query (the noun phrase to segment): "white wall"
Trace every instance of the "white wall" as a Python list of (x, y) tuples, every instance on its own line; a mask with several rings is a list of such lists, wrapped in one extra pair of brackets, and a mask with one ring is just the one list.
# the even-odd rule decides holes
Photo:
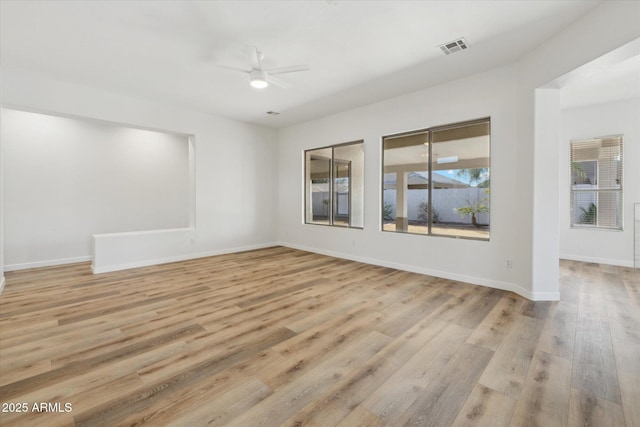
[[(531, 296), (520, 284), (526, 281), (522, 269), (526, 261), (513, 237), (523, 232), (511, 201), (520, 190), (514, 180), (517, 173), (514, 160), (516, 147), (515, 108), (516, 68), (508, 66), (446, 84), (281, 130), (279, 137), (279, 168), (280, 174), (279, 197), (280, 212), (279, 231), (281, 241), (286, 245), (404, 269), (508, 289)], [(381, 136), (487, 116), (491, 117), (492, 132), (491, 145), (492, 189), (491, 238), (488, 242), (441, 237), (406, 235), (380, 231), (381, 180), (380, 159)], [(303, 165), (300, 154), (304, 150), (362, 138), (365, 144), (365, 230), (348, 230), (303, 224), (301, 209), (303, 205)], [(506, 259), (513, 259), (513, 269), (506, 269)]]
[[(194, 246), (186, 234), (180, 241), (167, 243), (174, 256), (263, 245), (275, 239), (276, 197), (279, 202), (278, 238), (286, 244), (416, 271), (514, 290), (533, 299), (558, 298), (558, 283), (533, 274), (534, 258), (541, 267), (557, 263), (558, 236), (551, 232), (534, 235), (534, 230), (543, 229), (548, 214), (557, 215), (559, 200), (544, 200), (544, 194), (558, 194), (558, 183), (551, 180), (534, 181), (534, 175), (546, 173), (546, 161), (557, 162), (557, 152), (535, 151), (542, 135), (534, 133), (534, 91), (559, 76), (639, 36), (637, 17), (640, 12), (640, 2), (608, 1), (595, 8), (581, 19), (530, 53), (514, 67), (502, 68), (282, 130), (277, 158), (269, 143), (277, 140), (274, 131), (205, 114), (201, 114), (57, 81), (22, 70), (3, 70), (3, 102), (30, 109), (38, 109), (196, 135), (197, 229)], [(479, 117), (492, 116), (492, 233), (490, 242), (472, 241), (379, 232), (380, 135)], [(358, 230), (302, 225), (302, 150), (361, 138), (365, 139), (365, 230)], [(152, 260), (156, 253), (135, 253), (136, 258)], [(504, 269), (504, 259), (513, 258), (513, 270)], [(593, 31), (593, 28), (613, 28), (617, 31)], [(278, 185), (274, 165), (279, 162)], [(221, 179), (231, 184), (227, 186), (216, 185)], [(557, 250), (544, 253), (553, 244)]]
[(634, 227), (635, 231), (635, 235), (634, 240), (635, 240), (634, 261), (634, 268), (640, 268), (640, 203), (634, 205), (635, 210), (634, 215), (635, 223)]
[[(634, 203), (640, 203), (640, 98), (562, 110), (561, 115), (561, 142), (558, 156), (560, 164), (561, 176), (559, 183), (560, 202), (559, 209), (560, 231), (560, 257), (566, 259), (602, 263), (632, 267), (634, 258)], [(570, 224), (570, 170), (569, 166), (570, 152), (570, 139), (582, 139), (623, 133), (623, 231), (583, 229), (571, 229)]]
[[(118, 94), (64, 82), (29, 70), (4, 68), (2, 81), (3, 103), (12, 108), (97, 119), (149, 129), (195, 136), (195, 172), (196, 202), (195, 229), (182, 235), (178, 242), (172, 233), (144, 234), (155, 243), (151, 245), (140, 244), (140, 236), (120, 234), (116, 245), (108, 246), (115, 252), (129, 247), (127, 262), (139, 265), (151, 264), (157, 261), (219, 253), (271, 245), (275, 241), (276, 195), (276, 132), (271, 129), (239, 122), (217, 116), (188, 111)], [(15, 178), (5, 171), (4, 176), (5, 183)], [(103, 264), (103, 269), (113, 269), (118, 266)], [(15, 256), (7, 250), (5, 257)]]
[[(280, 206), (279, 237), (284, 244), (379, 264), (513, 290), (531, 299), (559, 299), (559, 287), (557, 271), (559, 251), (557, 214), (559, 207), (557, 145), (559, 141), (559, 105), (557, 92), (538, 92), (538, 110), (536, 110), (536, 91), (560, 76), (640, 36), (637, 17), (640, 13), (640, 2), (610, 1), (602, 4), (524, 57), (515, 65), (494, 70), (375, 104), (283, 129), (280, 133)], [(475, 118), (492, 116), (491, 170), (492, 174), (491, 241), (483, 242), (379, 232), (380, 192), (380, 139), (382, 135)], [(361, 231), (334, 229), (302, 224), (300, 215), (302, 186), (300, 150), (358, 138), (365, 139), (365, 229)], [(506, 258), (513, 260), (513, 269), (505, 269)], [(616, 28), (616, 31), (593, 31), (593, 28)], [(544, 112), (542, 106), (551, 107), (553, 111)]]
[[(4, 145), (1, 137), (0, 140), (0, 295), (4, 289), (5, 282), (4, 271), (5, 271), (4, 264), (4, 229), (3, 225), (4, 217), (4, 169)], [(0, 109), (0, 129), (3, 126), (2, 109)]]
[(37, 266), (43, 263), (83, 261), (91, 258), (91, 234), (189, 227), (189, 144), (187, 135), (177, 135), (130, 128), (109, 123), (62, 117), (5, 109), (1, 136), (4, 145), (5, 173), (10, 178), (5, 185), (4, 203), (6, 269)]
[[(530, 191), (523, 191), (515, 201), (521, 213), (522, 226), (529, 231), (528, 235), (519, 236), (519, 244), (529, 250), (531, 260), (528, 264), (531, 288), (536, 293), (558, 293), (559, 280), (557, 275), (546, 273), (557, 268), (559, 253), (559, 220), (557, 216), (559, 207), (558, 184), (556, 180), (542, 178), (549, 175), (549, 165), (558, 165), (557, 152), (543, 139), (551, 135), (555, 140), (553, 147), (557, 147), (560, 140), (559, 133), (535, 132), (547, 126), (559, 126), (559, 106), (552, 111), (535, 110), (535, 98), (536, 94), (544, 100), (544, 104), (558, 104), (556, 95), (549, 93), (544, 96), (536, 89), (545, 87), (567, 73), (588, 63), (627, 43), (640, 37), (640, 28), (637, 24), (640, 13), (640, 2), (618, 1), (608, 1), (603, 3), (528, 54), (519, 61), (518, 83), (518, 156), (519, 184)], [(615, 28), (615, 31), (594, 31), (594, 28)]]
[[(559, 174), (559, 166), (557, 156), (551, 155), (557, 147), (560, 131), (560, 120), (559, 107), (560, 98), (558, 89), (541, 89), (534, 89), (534, 113), (533, 117), (534, 131), (533, 164), (534, 168), (532, 193), (533, 197), (533, 219), (531, 233), (532, 237), (531, 286), (534, 291), (540, 293), (559, 293), (559, 275), (558, 220), (556, 216), (558, 201), (557, 185)], [(528, 189), (526, 185), (523, 188), (525, 195)]]

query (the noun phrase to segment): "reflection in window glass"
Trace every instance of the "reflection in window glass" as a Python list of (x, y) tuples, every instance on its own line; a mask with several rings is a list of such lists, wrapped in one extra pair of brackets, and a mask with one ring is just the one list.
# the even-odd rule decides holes
[(383, 201), (382, 212), (383, 230), (399, 232), (482, 239), (489, 239), (490, 151), (490, 119), (476, 121), (429, 129), (408, 134), (385, 137), (383, 141)]
[(360, 228), (364, 227), (364, 142), (357, 142), (338, 145), (321, 149), (309, 150), (305, 152), (306, 169), (306, 191), (305, 222), (308, 223)]
[(333, 204), (334, 225), (348, 226), (350, 222), (350, 178), (351, 162), (342, 160), (334, 160), (334, 182), (333, 189), (334, 193)]
[(307, 194), (311, 196), (307, 199), (307, 211), (306, 222), (320, 224), (329, 224), (330, 213), (331, 205), (330, 189), (331, 171), (331, 148), (327, 148), (317, 150), (307, 151), (306, 155), (307, 171), (308, 176), (307, 185)]

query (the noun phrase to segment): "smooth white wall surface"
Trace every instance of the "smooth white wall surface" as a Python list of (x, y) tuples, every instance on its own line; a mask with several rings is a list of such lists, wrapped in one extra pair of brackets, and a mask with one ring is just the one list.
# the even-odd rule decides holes
[(640, 202), (634, 205), (634, 220), (635, 224), (634, 227), (635, 231), (635, 235), (634, 239), (635, 241), (634, 247), (635, 245), (634, 258), (634, 268), (640, 268)]
[[(560, 162), (561, 178), (559, 182), (560, 203), (559, 208), (560, 230), (560, 257), (566, 259), (601, 263), (633, 267), (634, 261), (634, 203), (640, 203), (640, 98), (635, 99), (562, 110), (561, 121), (562, 134), (558, 157)], [(570, 224), (570, 139), (583, 139), (616, 134), (623, 134), (623, 231), (588, 229), (571, 229)]]
[[(550, 185), (534, 187), (534, 173), (545, 173), (545, 155), (534, 160), (534, 90), (559, 76), (639, 36), (637, 21), (640, 11), (640, 2), (607, 1), (521, 60), (515, 73), (510, 68), (495, 70), (454, 82), (282, 130), (282, 138), (277, 158), (267, 142), (277, 140), (274, 131), (210, 115), (195, 113), (125, 96), (62, 82), (24, 70), (3, 70), (3, 102), (27, 108), (88, 117), (196, 135), (197, 155), (197, 229), (194, 246), (186, 236), (172, 251), (176, 256), (264, 244), (275, 238), (276, 212), (282, 216), (278, 230), (280, 241), (302, 247), (414, 270), (493, 286), (511, 288), (535, 299), (557, 297), (558, 283), (534, 282), (533, 269), (534, 251), (544, 251), (545, 241), (535, 247), (533, 243), (535, 199), (541, 200)], [(501, 193), (492, 196), (492, 242), (459, 241), (451, 239), (378, 232), (380, 193), (372, 190), (379, 182), (379, 136), (397, 131), (483, 116), (492, 115), (497, 146), (492, 144), (492, 172), (500, 175), (492, 187)], [(344, 230), (301, 224), (303, 205), (294, 201), (302, 195), (301, 147), (318, 146), (365, 137), (365, 230)], [(506, 255), (513, 259), (513, 270), (506, 270), (503, 266)], [(280, 161), (278, 192), (274, 191), (277, 169), (272, 166)], [(247, 162), (229, 160), (247, 153)], [(615, 31), (593, 31), (593, 28), (615, 28)], [(277, 209), (276, 196), (283, 204)], [(496, 206), (498, 198), (508, 198)], [(228, 203), (221, 207), (219, 200), (224, 200)]]
[[(4, 210), (3, 208), (4, 204), (3, 200), (4, 196), (4, 168), (3, 164), (4, 154), (3, 155), (4, 150), (3, 145), (2, 138), (0, 138), (0, 293), (3, 291), (5, 283), (4, 270), (4, 229), (3, 225), (4, 217)], [(0, 128), (2, 128), (3, 122), (2, 113), (2, 109), (0, 109)]]
[[(526, 261), (514, 237), (522, 232), (512, 201), (518, 191), (516, 166), (514, 160), (516, 146), (515, 111), (515, 96), (516, 80), (515, 67), (507, 66), (453, 82), (281, 130), (279, 137), (280, 204), (279, 229), (281, 241), (287, 245), (405, 269), (513, 290), (531, 296), (521, 284), (526, 282), (522, 268)], [(381, 137), (385, 135), (478, 118), (491, 116), (491, 163), (492, 185), (491, 238), (489, 242), (440, 237), (412, 235), (380, 231), (381, 177)], [(304, 150), (362, 138), (365, 144), (365, 230), (349, 230), (303, 223), (301, 208), (303, 204), (303, 163), (301, 154)], [(512, 269), (506, 269), (506, 259), (512, 259)]]
[[(534, 260), (550, 259), (545, 251), (552, 245), (558, 246), (558, 235), (552, 236), (548, 233), (534, 238), (534, 233), (544, 223), (550, 224), (552, 228), (559, 228), (558, 217), (544, 219), (548, 212), (558, 212), (559, 200), (554, 197), (545, 201), (546, 194), (557, 194), (557, 183), (550, 180), (539, 180), (534, 184), (534, 176), (549, 174), (548, 164), (557, 164), (557, 150), (536, 151), (536, 145), (540, 143), (542, 134), (535, 132), (535, 128), (546, 124), (536, 123), (535, 98), (536, 89), (544, 87), (558, 88), (552, 82), (571, 71), (584, 65), (631, 41), (640, 37), (640, 27), (637, 20), (640, 15), (640, 2), (620, 1), (607, 1), (594, 8), (582, 18), (542, 44), (519, 61), (518, 78), (518, 118), (517, 122), (518, 136), (518, 184), (529, 190), (519, 193), (516, 203), (522, 226), (528, 233), (518, 236), (519, 244), (530, 252), (531, 262), (528, 264), (531, 290), (537, 294), (559, 293), (559, 278), (549, 281), (547, 275), (533, 274)], [(593, 28), (615, 28), (615, 31), (594, 31)], [(535, 203), (535, 200), (545, 200), (544, 203)]]
[(534, 203), (533, 234), (532, 285), (545, 284), (544, 292), (557, 292), (559, 285), (559, 267), (558, 220), (556, 215), (559, 196), (557, 186), (559, 175), (559, 166), (557, 156), (549, 155), (555, 151), (560, 135), (560, 91), (556, 89), (535, 89), (534, 141), (534, 166), (544, 166), (544, 172), (540, 172), (537, 167), (534, 175), (533, 190)]
[[(136, 234), (120, 236), (117, 247), (110, 246), (113, 251), (121, 250), (135, 241), (131, 256), (139, 265), (153, 263), (169, 254), (174, 257), (184, 257), (259, 247), (275, 242), (276, 182), (276, 132), (271, 129), (239, 122), (212, 115), (194, 112), (105, 91), (65, 82), (28, 70), (4, 68), (2, 81), (3, 103), (9, 107), (96, 119), (194, 136), (195, 144), (195, 171), (196, 203), (195, 228), (192, 232), (183, 234), (178, 245), (172, 233), (146, 234), (155, 245), (138, 244), (141, 238)], [(11, 174), (4, 172), (5, 183), (13, 178)], [(12, 256), (7, 249), (5, 256)]]
[(130, 128), (108, 123), (62, 117), (5, 109), (3, 113), (4, 123), (1, 134), (6, 162), (5, 171), (8, 178), (5, 187), (5, 241), (8, 267), (61, 260), (71, 260), (91, 256), (91, 234), (189, 227), (189, 149), (187, 136), (170, 134)]
[[(558, 197), (547, 197), (558, 194), (558, 167), (550, 171), (548, 165), (558, 165), (557, 150), (544, 150), (547, 144), (542, 140), (550, 135), (558, 144), (559, 134), (553, 132), (559, 111), (540, 117), (541, 123), (536, 123), (535, 96), (536, 90), (572, 70), (640, 36), (637, 18), (640, 14), (640, 2), (611, 1), (604, 3), (518, 61), (515, 67), (501, 68), (411, 94), (284, 129), (280, 133), (280, 203), (282, 207), (279, 234), (284, 244), (384, 265), (513, 290), (529, 298), (539, 300), (559, 298), (559, 279), (540, 272), (534, 273), (534, 269), (557, 269), (558, 233), (547, 232), (558, 229), (558, 218), (547, 216), (558, 211)], [(487, 116), (492, 118), (491, 168), (492, 174), (491, 242), (480, 242), (379, 232), (380, 198), (380, 136), (391, 133)], [(365, 229), (361, 231), (331, 229), (310, 225), (302, 226), (300, 219), (301, 169), (300, 150), (358, 138), (365, 139)], [(505, 259), (512, 259), (513, 269), (505, 269)], [(616, 31), (600, 32), (592, 28), (616, 28)], [(546, 226), (548, 231), (533, 235)], [(551, 172), (556, 178), (544, 179)], [(557, 104), (557, 100), (548, 100), (550, 104)]]

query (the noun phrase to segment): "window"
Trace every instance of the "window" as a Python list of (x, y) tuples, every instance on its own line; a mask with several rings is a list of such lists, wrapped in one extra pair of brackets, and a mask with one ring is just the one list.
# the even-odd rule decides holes
[(571, 197), (570, 218), (572, 228), (597, 228), (622, 230), (622, 194), (623, 140), (622, 136), (609, 136), (586, 140), (572, 140), (570, 144)]
[(386, 231), (488, 240), (490, 227), (489, 217), (490, 203), (490, 118), (427, 129), (409, 133), (383, 137), (383, 183), (382, 230)]
[(363, 228), (364, 194), (364, 145), (362, 141), (305, 151), (305, 223), (358, 228)]

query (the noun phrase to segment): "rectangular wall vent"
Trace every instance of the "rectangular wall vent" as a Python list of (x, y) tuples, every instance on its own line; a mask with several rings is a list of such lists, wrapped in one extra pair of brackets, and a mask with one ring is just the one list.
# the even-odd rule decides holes
[(443, 52), (447, 55), (466, 49), (468, 46), (466, 41), (464, 38), (460, 38), (453, 41), (443, 44), (439, 46)]

